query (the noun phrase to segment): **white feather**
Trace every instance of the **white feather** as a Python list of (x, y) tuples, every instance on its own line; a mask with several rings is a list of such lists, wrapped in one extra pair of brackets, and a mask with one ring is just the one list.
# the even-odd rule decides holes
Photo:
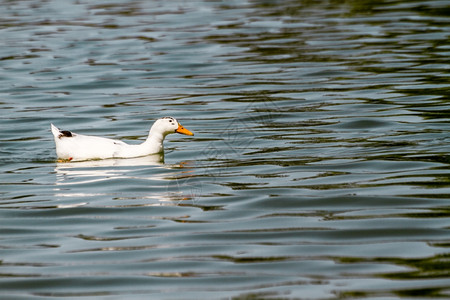
[(59, 158), (64, 160), (77, 161), (96, 159), (117, 158), (126, 158), (143, 156), (163, 152), (163, 141), (167, 134), (176, 133), (180, 133), (188, 135), (194, 135), (190, 131), (182, 127), (175, 118), (170, 117), (166, 117), (157, 120), (153, 125), (145, 142), (137, 145), (130, 145), (119, 140), (93, 136), (84, 135), (66, 131), (62, 131), (51, 123), (51, 130), (54, 137), (56, 148), (56, 153)]

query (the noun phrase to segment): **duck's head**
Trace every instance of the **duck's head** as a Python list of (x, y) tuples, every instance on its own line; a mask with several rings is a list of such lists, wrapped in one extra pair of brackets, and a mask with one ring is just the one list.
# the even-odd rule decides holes
[(171, 117), (164, 117), (155, 121), (154, 125), (152, 126), (152, 130), (157, 130), (161, 132), (164, 136), (168, 134), (174, 133), (178, 133), (193, 136), (194, 134), (190, 131), (182, 126), (181, 125), (175, 118)]

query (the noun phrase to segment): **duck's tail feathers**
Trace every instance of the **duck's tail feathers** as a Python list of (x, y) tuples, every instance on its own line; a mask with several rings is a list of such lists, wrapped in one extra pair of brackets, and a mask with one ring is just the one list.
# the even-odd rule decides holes
[(60, 135), (60, 131), (57, 127), (52, 124), (51, 123), (51, 128), (52, 134), (56, 137), (58, 137)]

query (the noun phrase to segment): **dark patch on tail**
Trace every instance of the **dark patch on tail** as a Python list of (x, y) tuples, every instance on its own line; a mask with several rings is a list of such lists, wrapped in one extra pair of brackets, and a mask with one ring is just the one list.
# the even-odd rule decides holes
[(64, 130), (60, 131), (60, 136), (59, 134), (58, 138), (67, 137), (71, 137), (73, 136), (71, 132), (69, 131)]

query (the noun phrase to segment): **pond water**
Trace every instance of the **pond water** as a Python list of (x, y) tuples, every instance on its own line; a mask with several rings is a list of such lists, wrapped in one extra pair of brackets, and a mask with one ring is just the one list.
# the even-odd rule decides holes
[[(79, 298), (84, 299), (343, 299), (441, 298), (450, 296), (450, 262), (449, 95), (450, 17), (448, 1), (87, 1), (0, 1), (0, 81), (0, 296), (5, 299)], [(137, 144), (144, 140), (153, 121), (162, 116), (174, 116), (196, 136), (169, 135), (166, 140), (164, 156), (62, 163), (57, 161), (49, 123), (80, 133), (115, 138)]]

